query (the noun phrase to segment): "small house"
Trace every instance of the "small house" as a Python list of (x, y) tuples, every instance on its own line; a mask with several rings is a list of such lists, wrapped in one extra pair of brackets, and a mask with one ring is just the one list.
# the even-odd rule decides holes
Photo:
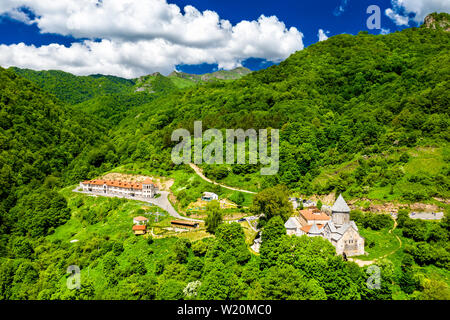
[(138, 225), (146, 225), (148, 223), (149, 219), (145, 217), (141, 216), (139, 216), (134, 218), (133, 219), (133, 224)]
[(205, 201), (209, 201), (218, 200), (219, 198), (217, 194), (210, 192), (204, 192), (201, 199)]
[(134, 225), (132, 229), (133, 230), (135, 235), (143, 235), (145, 234), (147, 230), (147, 226), (145, 225)]

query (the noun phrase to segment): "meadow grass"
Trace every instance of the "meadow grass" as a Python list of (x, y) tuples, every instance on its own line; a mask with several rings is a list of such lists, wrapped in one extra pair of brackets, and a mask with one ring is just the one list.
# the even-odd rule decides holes
[(388, 227), (377, 231), (369, 229), (360, 228), (359, 231), (361, 236), (365, 238), (366, 243), (370, 242), (374, 242), (374, 246), (371, 248), (366, 245), (364, 250), (369, 254), (367, 255), (357, 256), (358, 259), (367, 261), (376, 259), (388, 254), (399, 248), (400, 244), (394, 234), (390, 233)]

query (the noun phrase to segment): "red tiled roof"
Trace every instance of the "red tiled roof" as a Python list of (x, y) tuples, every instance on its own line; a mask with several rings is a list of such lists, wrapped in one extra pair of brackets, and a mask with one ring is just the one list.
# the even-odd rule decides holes
[(314, 220), (330, 220), (330, 216), (322, 212), (316, 212), (315, 214), (314, 210), (308, 209), (303, 209), (305, 210), (300, 210), (300, 214), (307, 220), (309, 221)]
[(134, 225), (132, 229), (134, 231), (142, 231), (146, 230), (147, 227), (144, 225)]
[(139, 217), (135, 217), (134, 220), (139, 221), (148, 221), (148, 218), (141, 216), (137, 216)]
[(149, 178), (147, 178), (141, 183), (149, 185), (153, 184), (154, 186), (154, 182)]
[(87, 181), (88, 184), (95, 185), (103, 185), (105, 184), (105, 180), (90, 180), (92, 181)]
[(103, 185), (105, 184), (112, 187), (117, 187), (122, 188), (133, 189), (137, 190), (142, 189), (142, 184), (140, 183), (132, 183), (120, 181), (106, 180), (92, 180), (90, 181), (84, 181), (83, 184), (99, 185)]
[[(301, 230), (306, 233), (308, 233), (312, 226), (313, 225), (306, 225), (302, 227)], [(320, 230), (324, 225), (320, 224), (317, 224), (318, 229)]]

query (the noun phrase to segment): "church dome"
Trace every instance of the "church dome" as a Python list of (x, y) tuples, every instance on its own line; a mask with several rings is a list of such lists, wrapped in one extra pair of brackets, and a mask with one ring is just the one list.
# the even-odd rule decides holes
[(331, 209), (333, 213), (334, 212), (350, 212), (350, 208), (348, 206), (346, 202), (342, 196), (342, 194), (340, 194), (338, 198), (334, 204)]

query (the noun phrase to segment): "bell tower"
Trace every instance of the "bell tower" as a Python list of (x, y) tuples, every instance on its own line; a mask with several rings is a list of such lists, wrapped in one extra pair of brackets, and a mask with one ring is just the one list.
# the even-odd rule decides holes
[(332, 213), (332, 220), (334, 224), (338, 226), (348, 224), (350, 221), (350, 209), (342, 196), (342, 194), (341, 193), (332, 207), (331, 209)]

